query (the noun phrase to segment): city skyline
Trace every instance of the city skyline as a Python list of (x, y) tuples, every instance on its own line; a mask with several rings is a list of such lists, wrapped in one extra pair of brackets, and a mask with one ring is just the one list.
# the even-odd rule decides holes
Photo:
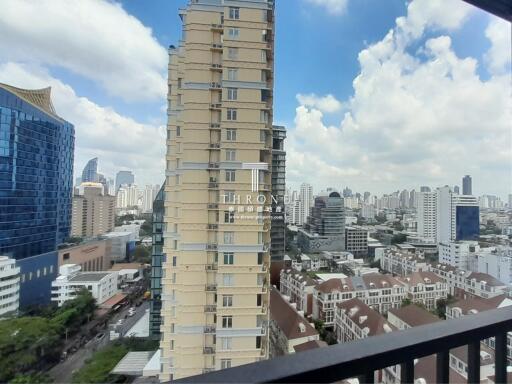
[[(448, 2), (449, 11), (439, 17), (439, 8), (421, 0), (412, 1), (407, 8), (402, 1), (393, 1), (385, 6), (377, 2), (365, 6), (354, 1), (300, 0), (293, 9), (277, 1), (276, 15), (280, 22), (276, 35), (276, 68), (275, 123), (288, 126), (287, 152), (288, 160), (287, 184), (292, 187), (307, 181), (319, 190), (333, 184), (382, 193), (394, 189), (411, 189), (418, 185), (438, 186), (459, 184), (462, 175), (471, 174), (474, 179), (474, 195), (495, 194), (505, 200), (512, 182), (510, 172), (510, 109), (505, 104), (508, 82), (499, 80), (510, 75), (507, 49), (511, 42), (505, 22), (459, 1)], [(1, 43), (0, 81), (28, 88), (52, 86), (56, 106), (68, 120), (77, 122), (76, 177), (89, 158), (100, 157), (102, 172), (110, 176), (123, 169), (131, 169), (140, 177), (139, 184), (161, 184), (164, 175), (165, 121), (165, 73), (168, 45), (179, 39), (179, 18), (176, 10), (187, 3), (183, 0), (170, 3), (161, 1), (148, 8), (131, 2), (115, 3), (90, 2), (82, 6), (103, 17), (90, 20), (78, 31), (72, 22), (46, 23), (58, 17), (56, 9), (65, 7), (67, 18), (79, 12), (77, 5), (52, 2), (39, 7), (18, 6), (15, 13), (25, 20), (43, 15), (44, 23), (18, 23), (10, 16), (18, 2), (6, 2), (0, 21), (1, 31), (14, 37)], [(33, 41), (25, 40), (23, 31), (53, 41), (59, 34), (74, 36), (73, 40), (63, 40), (59, 47), (39, 45), (33, 49)], [(102, 39), (83, 35), (83, 29), (97, 30), (98, 23), (105, 25), (124, 25), (122, 37), (114, 29)], [(115, 52), (119, 45), (125, 45), (128, 53), (105, 63), (104, 52)], [(310, 52), (308, 46), (320, 38), (330, 43)], [(92, 59), (103, 65), (101, 71), (91, 71), (86, 64)], [(364, 32), (358, 30), (362, 20), (371, 20)], [(449, 97), (432, 102), (441, 89)], [(352, 36), (340, 43), (335, 37), (342, 33)], [(389, 100), (377, 109), (375, 98)], [(297, 33), (289, 27), (296, 24), (303, 26)], [(374, 83), (387, 94), (372, 91)], [(465, 89), (464, 102), (459, 102), (461, 89)], [(86, 45), (91, 58), (82, 57)], [(296, 71), (286, 71), (292, 60)], [(396, 28), (396, 17), (405, 24)], [(120, 76), (131, 77), (127, 83)], [(134, 64), (133, 54), (140, 58)], [(464, 44), (470, 38), (472, 45)]]

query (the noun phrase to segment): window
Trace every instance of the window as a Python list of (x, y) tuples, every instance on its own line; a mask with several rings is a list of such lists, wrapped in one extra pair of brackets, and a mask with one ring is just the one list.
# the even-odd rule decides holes
[(238, 20), (240, 17), (240, 9), (236, 7), (230, 7), (229, 10), (229, 17), (230, 19), (234, 19)]
[(256, 349), (260, 349), (261, 347), (261, 336), (256, 336)]
[(228, 48), (228, 58), (231, 60), (237, 60), (238, 56), (238, 48), (235, 48), (232, 47)]
[(226, 337), (222, 338), (222, 349), (225, 350), (231, 350), (232, 348), (232, 338), (230, 337)]
[(224, 244), (233, 244), (234, 242), (234, 232), (230, 231), (231, 232), (224, 232)]
[(234, 211), (225, 211), (224, 214), (224, 222), (227, 223), (234, 223)]
[(225, 193), (223, 196), (223, 203), (229, 203), (234, 204), (236, 200), (236, 196), (234, 191), (225, 191)]
[(267, 54), (266, 50), (262, 50), (261, 53), (261, 61), (264, 63), (268, 62), (267, 61)]
[(240, 30), (237, 28), (229, 28), (228, 31), (228, 36), (232, 39), (238, 39), (240, 34)]
[(181, 88), (182, 86), (182, 78), (178, 78), (177, 81), (178, 79), (178, 88)]
[(232, 286), (234, 283), (234, 275), (232, 274), (223, 274), (223, 285), (226, 286)]
[(224, 295), (223, 298), (223, 306), (226, 307), (232, 307), (233, 305), (233, 296), (231, 295)]
[(262, 296), (263, 295), (259, 294), (257, 296), (257, 305), (258, 307), (262, 305)]
[(178, 126), (176, 128), (176, 135), (177, 137), (181, 136), (181, 128), (182, 127)]
[(257, 262), (258, 266), (259, 265), (263, 264), (263, 253), (258, 253)]
[(177, 256), (173, 256), (172, 259), (172, 266), (176, 266), (177, 264)]
[(238, 79), (238, 69), (228, 69), (228, 80), (235, 81)]
[(267, 72), (266, 70), (261, 70), (261, 82), (266, 83), (268, 79)]
[(234, 261), (234, 253), (232, 252), (225, 252), (224, 255), (224, 264), (229, 265), (233, 265)]
[(237, 100), (237, 88), (228, 88), (227, 92), (227, 96), (228, 100)]
[(266, 141), (267, 133), (265, 130), (260, 130), (260, 140), (261, 142), (265, 142)]
[(222, 328), (232, 328), (232, 316), (223, 316), (222, 319)]
[(231, 141), (236, 141), (236, 129), (227, 129), (226, 132), (226, 140)]
[(258, 232), (258, 244), (263, 244), (263, 234), (262, 232)]
[(227, 120), (229, 120), (233, 121), (237, 120), (237, 110), (232, 108), (228, 108), (227, 111)]
[(65, 253), (63, 256), (63, 260), (68, 260), (70, 258), (70, 254), (69, 253)]
[(268, 118), (269, 116), (268, 111), (261, 110), (260, 113), (260, 120), (261, 122), (268, 123)]
[(225, 181), (228, 182), (234, 182), (235, 180), (235, 170), (226, 170), (226, 177)]
[(227, 149), (226, 152), (226, 161), (235, 161), (236, 159), (236, 150), (232, 149)]

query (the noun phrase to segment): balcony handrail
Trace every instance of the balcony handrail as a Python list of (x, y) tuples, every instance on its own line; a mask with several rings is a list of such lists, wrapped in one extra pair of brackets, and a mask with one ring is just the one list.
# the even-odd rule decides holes
[[(448, 382), (449, 366), (449, 349), (468, 345), (468, 382), (480, 381), (480, 341), (492, 337), (496, 337), (495, 369), (496, 382), (506, 382), (507, 368), (507, 332), (512, 331), (512, 306), (462, 317), (388, 333), (347, 343), (334, 345), (218, 371), (203, 375), (193, 376), (177, 380), (176, 383), (232, 383), (247, 382), (248, 378), (255, 383), (279, 382), (294, 383), (305, 383), (309, 382), (328, 383), (355, 377), (362, 377), (364, 382), (373, 382), (373, 371), (401, 364), (402, 382), (414, 382), (414, 360), (426, 356), (437, 354), (437, 382)], [(401, 332), (398, 338), (396, 332)]]

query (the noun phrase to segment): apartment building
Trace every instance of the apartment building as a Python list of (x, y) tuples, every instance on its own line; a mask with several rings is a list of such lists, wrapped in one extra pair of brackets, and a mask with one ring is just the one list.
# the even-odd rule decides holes
[(345, 251), (352, 253), (354, 256), (359, 257), (368, 256), (368, 230), (362, 227), (358, 226), (345, 226)]
[(376, 273), (361, 276), (344, 278), (334, 278), (323, 282), (317, 285), (313, 290), (313, 318), (323, 320), (326, 326), (333, 326), (334, 322), (335, 310), (336, 304), (355, 298), (357, 298), (373, 309), (376, 310), (382, 314), (386, 314), (390, 308), (398, 308), (407, 295), (404, 285), (398, 280), (389, 275), (384, 275)]
[(79, 188), (75, 189), (72, 204), (72, 218), (71, 235), (79, 237), (88, 238), (95, 237), (106, 233), (114, 229), (115, 208), (115, 196), (104, 195), (104, 186), (100, 183), (88, 182), (81, 184)]
[(94, 271), (104, 271), (111, 267), (111, 254), (112, 242), (108, 239), (102, 239), (98, 240), (88, 241), (80, 244), (58, 249), (58, 265), (59, 267), (66, 264), (75, 264), (80, 265), (83, 272)]
[(296, 309), (299, 311), (303, 311), (306, 316), (312, 313), (313, 290), (317, 282), (306, 274), (305, 273), (301, 273), (293, 269), (288, 268), (286, 269), (282, 269), (280, 273), (280, 293), (289, 297), (289, 301), (296, 304)]
[(508, 286), (492, 276), (484, 273), (467, 271), (453, 267), (454, 266), (439, 263), (429, 265), (429, 270), (433, 272), (438, 276), (445, 280), (448, 285), (449, 294), (461, 298), (477, 297), (486, 298), (490, 298), (501, 295), (508, 291)]
[(273, 1), (195, 0), (179, 11), (183, 27), (183, 35), (179, 46), (171, 46), (169, 53), (167, 152), (166, 158), (164, 255), (162, 284), (161, 369), (160, 380), (167, 381), (266, 359), (268, 355), (268, 329), (270, 221), (271, 197), (273, 57)]
[(400, 276), (404, 276), (416, 272), (428, 270), (428, 265), (423, 257), (419, 254), (413, 254), (406, 252), (402, 252), (395, 249), (385, 249), (380, 256), (380, 263), (381, 269)]
[(281, 267), (285, 252), (285, 198), (285, 181), (286, 159), (286, 153), (284, 149), (284, 141), (286, 137), (286, 128), (283, 126), (278, 126), (274, 125), (272, 129), (272, 170), (271, 174), (272, 186), (272, 214), (271, 237), (271, 250), (270, 248), (271, 260), (275, 263), (279, 263), (277, 267)]
[(419, 192), (417, 195), (417, 232), (418, 236), (428, 241), (435, 242), (437, 234), (437, 192)]
[(441, 278), (433, 272), (425, 271), (420, 272), (414, 272), (403, 277), (399, 277), (398, 280), (402, 282), (406, 288), (408, 298), (414, 303), (420, 303), (424, 305), (428, 311), (437, 308), (437, 300), (446, 299), (448, 294), (448, 284)]
[(0, 256), (0, 318), (7, 315), (16, 314), (19, 307), (20, 287), (20, 268), (16, 264), (16, 260), (5, 256)]

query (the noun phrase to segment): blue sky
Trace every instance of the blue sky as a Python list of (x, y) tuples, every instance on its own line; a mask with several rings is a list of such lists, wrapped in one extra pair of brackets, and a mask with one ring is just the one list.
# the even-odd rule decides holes
[[(288, 184), (293, 187), (304, 181), (314, 184), (317, 190), (328, 186), (380, 193), (426, 185), (460, 184), (460, 178), (467, 173), (474, 174), (476, 193), (505, 195), (511, 192), (510, 151), (503, 143), (510, 143), (510, 105), (502, 95), (510, 95), (510, 56), (502, 49), (509, 44), (510, 25), (457, 0), (278, 0), (276, 6), (274, 121), (288, 127)], [(80, 3), (46, 0), (39, 2), (6, 0), (0, 20), (0, 33), (12, 37), (0, 43), (0, 81), (28, 87), (51, 83), (58, 112), (76, 125), (77, 132), (76, 171), (80, 171), (88, 158), (99, 156), (101, 170), (110, 177), (119, 169), (134, 169), (139, 184), (159, 183), (163, 177), (164, 159), (165, 107), (166, 48), (180, 39), (181, 24), (177, 9), (186, 6), (186, 0), (167, 0), (106, 2), (91, 0)], [(494, 159), (468, 155), (485, 151), (494, 153)], [(74, 13), (82, 15), (80, 26), (71, 23)], [(485, 140), (482, 135), (482, 126), (493, 127)], [(10, 15), (22, 15), (26, 23), (13, 21)], [(55, 43), (45, 47), (43, 37)], [(498, 114), (494, 109), (497, 105), (505, 105)], [(402, 16), (404, 25), (395, 23)], [(393, 36), (385, 38), (391, 29)]]

